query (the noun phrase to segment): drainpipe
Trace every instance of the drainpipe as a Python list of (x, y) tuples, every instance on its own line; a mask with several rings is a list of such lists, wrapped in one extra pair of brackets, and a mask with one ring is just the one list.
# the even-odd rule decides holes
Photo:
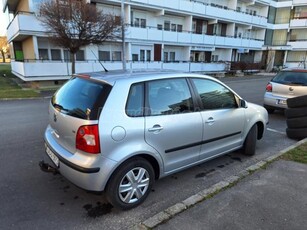
[(124, 5), (124, 0), (121, 0), (121, 15), (122, 37), (122, 67), (125, 72), (126, 70), (126, 55), (125, 48), (126, 50), (125, 43), (125, 21), (124, 16), (125, 18)]

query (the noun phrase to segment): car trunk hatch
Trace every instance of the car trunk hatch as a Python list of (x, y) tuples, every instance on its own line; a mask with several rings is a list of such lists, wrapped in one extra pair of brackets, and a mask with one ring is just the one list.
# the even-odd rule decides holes
[(57, 143), (73, 154), (76, 152), (76, 137), (78, 130), (81, 126), (98, 124), (99, 116), (110, 91), (112, 87), (108, 84), (104, 82), (100, 82), (89, 79), (85, 79), (76, 77), (73, 77), (56, 92), (52, 98), (49, 109), (49, 123), (52, 130), (52, 134)]

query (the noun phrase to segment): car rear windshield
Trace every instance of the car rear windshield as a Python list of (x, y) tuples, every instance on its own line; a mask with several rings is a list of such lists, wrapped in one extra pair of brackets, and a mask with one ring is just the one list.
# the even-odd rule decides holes
[(307, 84), (307, 72), (298, 72), (284, 71), (279, 73), (272, 79), (272, 83), (273, 82), (284, 84), (290, 84), (301, 85), (306, 86)]
[(112, 87), (106, 83), (98, 82), (92, 80), (75, 77), (73, 77), (58, 90), (54, 95), (51, 102), (54, 107), (63, 113), (75, 117), (88, 120), (97, 120)]

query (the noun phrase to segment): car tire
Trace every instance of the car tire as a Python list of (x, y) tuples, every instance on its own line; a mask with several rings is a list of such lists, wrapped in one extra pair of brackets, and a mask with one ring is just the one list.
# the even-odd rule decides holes
[(286, 118), (294, 118), (307, 116), (307, 107), (302, 107), (298, 108), (289, 108), (285, 110), (285, 114)]
[(287, 128), (286, 131), (287, 136), (292, 139), (298, 140), (303, 139), (307, 137), (307, 128), (299, 128), (295, 129), (291, 128)]
[[(142, 203), (147, 197), (151, 190), (155, 177), (153, 168), (151, 164), (146, 160), (140, 157), (135, 157), (123, 163), (113, 174), (109, 180), (108, 184), (106, 188), (106, 195), (109, 202), (115, 207), (124, 210), (132, 209)], [(122, 187), (122, 191), (121, 192), (120, 187)]]
[(305, 95), (301, 96), (292, 98), (288, 98), (287, 100), (287, 104), (288, 108), (293, 108), (306, 107), (307, 105), (307, 95)]
[(287, 124), (287, 127), (292, 129), (295, 128), (307, 128), (307, 116), (302, 117), (288, 119), (286, 120)]
[(258, 129), (256, 124), (254, 125), (253, 125), (246, 137), (242, 150), (243, 150), (242, 152), (243, 154), (251, 156), (255, 154), (256, 150), (257, 135)]

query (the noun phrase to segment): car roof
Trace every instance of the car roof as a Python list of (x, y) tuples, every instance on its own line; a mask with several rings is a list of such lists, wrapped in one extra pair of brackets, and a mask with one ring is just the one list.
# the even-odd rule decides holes
[(284, 72), (306, 72), (307, 74), (307, 69), (302, 69), (296, 68), (298, 69), (294, 68), (288, 68), (281, 71)]
[(188, 73), (172, 71), (150, 70), (140, 70), (142, 71), (135, 70), (131, 71), (115, 70), (111, 70), (113, 71), (105, 72), (94, 72), (88, 73), (76, 74), (76, 76), (87, 78), (91, 78), (92, 79), (106, 82), (112, 85), (117, 81), (126, 81), (131, 83), (136, 82), (152, 80), (170, 78), (175, 78), (188, 77), (186, 76), (193, 77), (205, 77), (209, 79), (214, 79), (214, 78), (206, 75), (202, 75), (198, 74)]

